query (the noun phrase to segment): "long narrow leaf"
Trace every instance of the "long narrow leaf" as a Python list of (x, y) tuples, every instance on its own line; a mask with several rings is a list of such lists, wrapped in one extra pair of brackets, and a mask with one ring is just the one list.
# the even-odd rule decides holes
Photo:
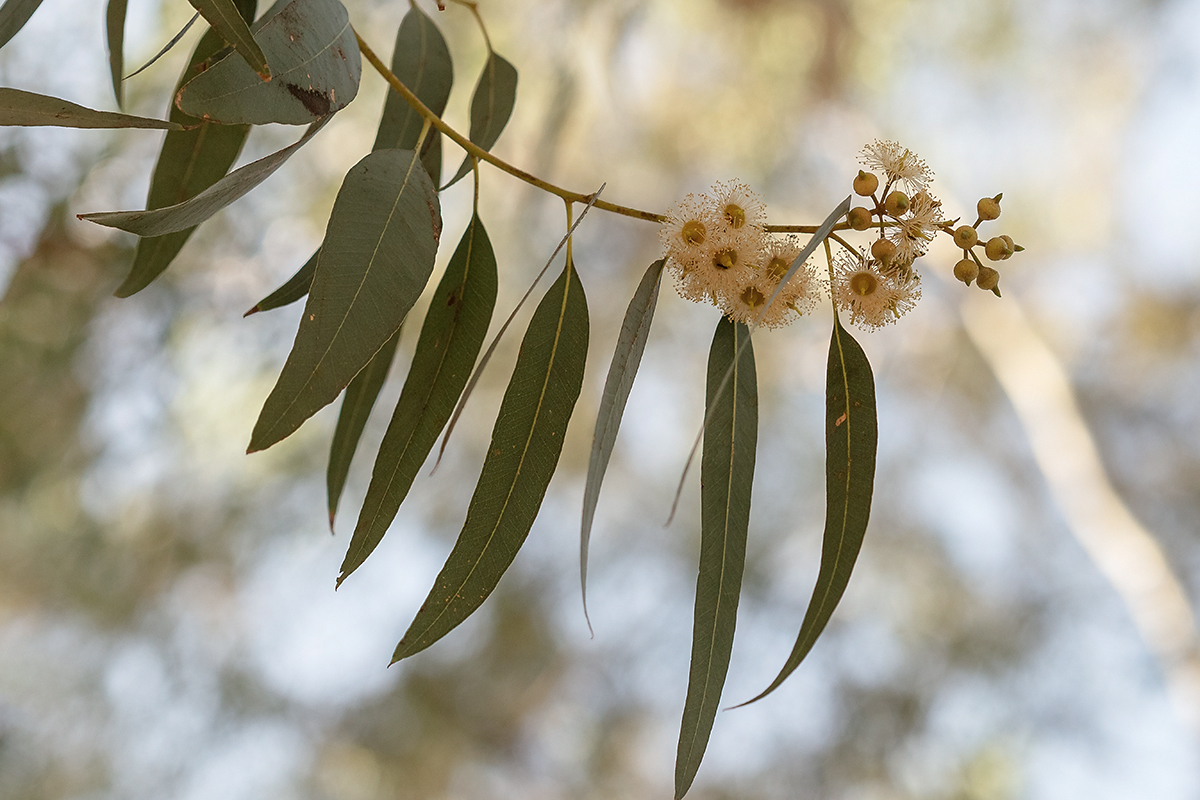
[(337, 111), (349, 104), (356, 95), (361, 75), (361, 58), (345, 7), (337, 0), (292, 0), (263, 22), (256, 35), (272, 65), (274, 77), (266, 84), (240, 59), (231, 54), (219, 60), (180, 89), (175, 97), (180, 109), (195, 117), (230, 124), (308, 124)]
[(177, 232), (196, 226), (246, 194), (269, 177), (324, 126), (327, 118), (311, 126), (296, 143), (230, 173), (204, 191), (188, 200), (174, 205), (142, 211), (99, 212), (77, 215), (81, 219), (148, 237)]
[(466, 619), (492, 592), (528, 535), (558, 462), (567, 426), (582, 384), (588, 341), (588, 313), (582, 285), (569, 259), (564, 271), (542, 300), (532, 318), (523, 341), (514, 371), (501, 405), (486, 458), (461, 533), (433, 587), (395, 651), (392, 663), (425, 649)]
[[(518, 75), (514, 65), (492, 51), (488, 58), (472, 98), (469, 139), (485, 151), (490, 151), (509, 120), (514, 106)], [(466, 157), (455, 175), (442, 189), (451, 186), (471, 171), (470, 157)]]
[(481, 220), (474, 215), (437, 287), (425, 319), (405, 384), (381, 445), (361, 513), (338, 578), (338, 585), (369, 556), (383, 537), (453, 409), (477, 357), (494, 310), (498, 279), (494, 252)]
[(257, 303), (243, 315), (248, 316), (255, 313), (285, 306), (302, 298), (309, 293), (320, 252), (320, 248), (280, 287)]
[(550, 267), (559, 252), (569, 241), (574, 231), (579, 226), (603, 191), (607, 184), (602, 184), (596, 192), (590, 196), (585, 207), (560, 241), (543, 267), (505, 321), (483, 354), (467, 382), (447, 425), (434, 469), (444, 453), (450, 436), (454, 429), (476, 384), (503, 336), (519, 311)]
[[(731, 656), (745, 557), (756, 449), (758, 405), (753, 348), (739, 346), (749, 338), (749, 328), (722, 318), (717, 326), (710, 353), (707, 375), (707, 404), (711, 422), (704, 435), (702, 459), (701, 546), (696, 592), (691, 666), (676, 759), (675, 798), (682, 798), (692, 783), (704, 753), (716, 715)], [(720, 391), (726, 372), (730, 367), (734, 368), (730, 391)]]
[(109, 0), (106, 11), (106, 36), (112, 84), (118, 107), (123, 107), (123, 82), (124, 67), (123, 48), (124, 30), (127, 7), (127, 0)]
[(610, 459), (628, 397), (638, 370), (649, 332), (658, 296), (665, 259), (659, 259), (648, 268), (627, 308), (607, 377), (598, 411), (583, 498), (580, 556), (580, 575), (584, 612), (587, 619), (586, 586), (589, 542), (595, 512), (603, 479)]
[(147, 69), (155, 63), (178, 43), (200, 17), (199, 13), (195, 13), (189, 20), (158, 52), (139, 68), (128, 75), (124, 76), (123, 80), (127, 80), (139, 74)]
[(182, 129), (178, 123), (86, 108), (62, 99), (11, 88), (0, 88), (0, 126), (50, 126), (89, 129), (135, 128), (177, 130)]
[(327, 498), (330, 526), (332, 530), (339, 501), (357, 445), (379, 393), (385, 381), (396, 351), (400, 335), (400, 328), (392, 336), (347, 386), (331, 446), (327, 470)]
[[(453, 82), (453, 66), (449, 50), (444, 39), (432, 20), (414, 5), (406, 14), (398, 30), (390, 69), (431, 111), (440, 116), (445, 109)], [(373, 149), (391, 148), (414, 149), (425, 121), (395, 90), (389, 90)], [(436, 129), (427, 133), (422, 159), (435, 185), (439, 184), (441, 169), (441, 138)]]
[(247, 23), (238, 10), (233, 0), (189, 0), (189, 2), (224, 40), (231, 44), (244, 61), (263, 82), (271, 80), (272, 74), (263, 51), (253, 36)]
[(0, 8), (0, 47), (2, 47), (24, 26), (41, 4), (42, 0), (6, 0)]
[(312, 285), (293, 348), (255, 426), (248, 452), (265, 449), (295, 431), (304, 421), (335, 398), (396, 331), (422, 291), (432, 270), (442, 225), (438, 197), (415, 152), (389, 149), (370, 153), (349, 171), (337, 196), (320, 251)]
[[(223, 178), (236, 160), (249, 133), (249, 126), (220, 126), (189, 117), (171, 104), (169, 120), (188, 126), (185, 130), (167, 132), (152, 177), (146, 205), (147, 209), (161, 208), (190, 200)], [(162, 236), (139, 238), (129, 274), (114, 294), (119, 297), (127, 297), (143, 289), (165, 271), (196, 228), (192, 227)], [(220, 35), (210, 29), (201, 38), (178, 84), (182, 85), (191, 75), (202, 69), (206, 60), (223, 48), (224, 43)], [(256, 0), (238, 0), (240, 12), (247, 18), (252, 18)]]
[(874, 385), (871, 367), (860, 346), (835, 318), (827, 367), (826, 463), (827, 507), (821, 562), (817, 582), (796, 642), (783, 668), (768, 688), (748, 702), (755, 702), (775, 690), (800, 664), (824, 629), (847, 586), (867, 528), (872, 496), (878, 434)]

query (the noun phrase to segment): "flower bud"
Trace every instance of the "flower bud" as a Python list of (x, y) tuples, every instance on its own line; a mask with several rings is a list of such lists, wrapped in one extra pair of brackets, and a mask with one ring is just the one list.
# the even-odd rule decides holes
[(986, 290), (993, 290), (998, 286), (999, 280), (999, 273), (995, 269), (984, 266), (979, 269), (976, 285), (980, 288)]
[(974, 227), (967, 225), (962, 225), (955, 230), (953, 236), (956, 245), (965, 250), (969, 249), (975, 245), (978, 241), (978, 234)]
[(978, 201), (977, 206), (978, 217), (983, 220), (993, 220), (999, 217), (1001, 213), (1000, 204), (999, 202), (1002, 197), (1002, 193), (992, 198), (983, 198)]
[(1001, 234), (1000, 238), (1006, 242), (1007, 246), (1007, 250), (1003, 257), (1006, 261), (1015, 251), (1015, 246), (1013, 241), (1010, 236)]
[(878, 179), (876, 175), (860, 170), (853, 182), (853, 189), (855, 193), (861, 196), (870, 196), (878, 189)]
[[(971, 259), (963, 259), (955, 264), (953, 272), (956, 279), (969, 286), (981, 273), (978, 265)], [(990, 271), (995, 272), (995, 270)]]
[(884, 238), (880, 238), (873, 243), (871, 250), (873, 257), (883, 264), (890, 262), (896, 253), (896, 247), (894, 243)]
[(887, 213), (894, 217), (898, 217), (908, 210), (911, 204), (907, 195), (897, 190), (890, 193), (885, 200), (885, 209)]
[(853, 229), (860, 231), (867, 230), (871, 225), (872, 218), (869, 210), (863, 207), (854, 207), (848, 214), (848, 222)]
[(1011, 256), (1012, 252), (1010, 244), (1001, 237), (994, 237), (989, 239), (985, 246), (985, 253), (988, 259), (992, 261), (996, 261), (1003, 260)]

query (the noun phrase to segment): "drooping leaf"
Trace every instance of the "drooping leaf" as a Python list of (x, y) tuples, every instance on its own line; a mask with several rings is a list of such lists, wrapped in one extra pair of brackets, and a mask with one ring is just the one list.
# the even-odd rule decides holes
[[(492, 51), (488, 58), (472, 98), (469, 140), (486, 151), (490, 151), (510, 118), (514, 106), (518, 74), (512, 64)], [(466, 157), (455, 175), (443, 188), (451, 186), (471, 171), (470, 157)]]
[(392, 336), (350, 383), (347, 387), (332, 441), (327, 471), (327, 492), (330, 526), (332, 530), (338, 504), (358, 442), (392, 363), (399, 340), (400, 328)]
[[(453, 84), (453, 66), (447, 45), (433, 21), (414, 5), (406, 14), (398, 30), (390, 70), (431, 110), (439, 116), (443, 113)], [(425, 121), (397, 92), (389, 89), (373, 149), (391, 148), (414, 149)], [(423, 162), (436, 186), (440, 180), (441, 160), (440, 134), (432, 129), (427, 136), (422, 155)]]
[(270, 81), (273, 76), (264, 50), (256, 40), (249, 27), (233, 0), (189, 0), (189, 2), (224, 40), (229, 43), (240, 56), (243, 62), (260, 81)]
[(467, 618), (490, 595), (528, 535), (557, 464), (569, 419), (581, 388), (588, 343), (588, 312), (583, 287), (570, 261), (536, 309), (526, 333), (496, 421), (485, 461), (460, 535), (430, 593), (395, 650), (393, 663), (427, 648)]
[(124, 30), (127, 6), (127, 0), (109, 0), (106, 12), (106, 34), (111, 76), (114, 92), (118, 107), (123, 107), (123, 75), (124, 71), (123, 46)]
[(296, 143), (230, 173), (199, 194), (181, 203), (161, 208), (142, 211), (98, 212), (78, 215), (78, 217), (98, 224), (123, 230), (145, 237), (160, 236), (194, 227), (246, 194), (269, 177), (297, 150), (311, 139), (325, 124), (328, 118), (312, 125)]
[[(249, 132), (249, 126), (221, 126), (191, 118), (172, 105), (169, 119), (189, 127), (185, 130), (168, 132), (164, 140), (151, 182), (146, 205), (147, 209), (158, 209), (190, 200), (224, 177), (238, 156)], [(191, 227), (174, 233), (139, 239), (129, 274), (114, 294), (119, 297), (128, 297), (146, 287), (169, 266), (195, 229)], [(180, 81), (180, 85), (196, 72), (207, 59), (225, 46), (221, 36), (210, 29), (200, 40)], [(239, 10), (247, 18), (253, 17), (255, 0), (238, 0)]]
[(6, 0), (0, 8), (0, 47), (2, 47), (24, 26), (41, 4), (42, 0)]
[(483, 354), (467, 382), (446, 427), (435, 468), (445, 450), (450, 436), (476, 384), (504, 334), (551, 265), (561, 249), (568, 244), (574, 231), (582, 222), (607, 184), (603, 184), (589, 199), (585, 207), (556, 247), (544, 266), (531, 283), (529, 287), (508, 316)]
[(178, 130), (181, 126), (174, 122), (90, 109), (62, 99), (11, 88), (0, 88), (0, 126), (51, 126), (86, 129), (132, 128)]
[(648, 268), (628, 306), (603, 391), (596, 422), (584, 493), (581, 532), (580, 567), (581, 589), (586, 618), (586, 580), (590, 535), (601, 486), (615, 442), (627, 400), (637, 373), (648, 336), (658, 296), (665, 259), (659, 259)]
[(361, 59), (345, 7), (337, 0), (293, 0), (264, 22), (255, 34), (272, 66), (273, 78), (265, 83), (241, 59), (229, 54), (189, 81), (177, 93), (176, 102), (180, 109), (192, 116), (225, 124), (308, 124), (335, 112), (349, 104), (356, 95), (361, 75)]
[(497, 293), (497, 265), (492, 247), (479, 216), (473, 216), (433, 296), (402, 392), (380, 447), (363, 507), (338, 579), (338, 585), (368, 557), (381, 540), (452, 411), (478, 355), (493, 312)]
[(183, 37), (200, 17), (199, 13), (195, 13), (189, 20), (159, 51), (144, 64), (135, 71), (124, 77), (125, 81), (139, 74), (147, 69), (173, 48)]
[(388, 149), (370, 153), (348, 172), (337, 196), (319, 254), (312, 285), (293, 347), (277, 382), (266, 401), (253, 432), (248, 452), (263, 450), (296, 430), (306, 419), (333, 400), (395, 332), (422, 291), (433, 267), (441, 226), (438, 196), (414, 151)]
[(281, 307), (296, 301), (308, 294), (312, 282), (320, 252), (320, 248), (280, 287), (257, 303), (243, 315), (247, 316), (259, 312)]
[[(710, 423), (705, 432), (701, 462), (701, 548), (696, 593), (690, 674), (678, 745), (675, 778), (675, 798), (682, 798), (692, 783), (704, 753), (716, 715), (731, 656), (745, 557), (757, 439), (757, 392), (753, 346), (739, 347), (750, 336), (746, 326), (723, 317), (717, 327), (709, 355), (706, 395)], [(718, 391), (731, 364), (734, 369), (732, 383), (725, 392)]]
[(872, 495), (878, 435), (874, 383), (870, 364), (860, 346), (835, 318), (827, 367), (826, 462), (827, 507), (820, 568), (815, 588), (796, 642), (782, 670), (769, 687), (749, 702), (754, 702), (775, 690), (800, 664), (824, 629), (847, 586), (867, 528)]

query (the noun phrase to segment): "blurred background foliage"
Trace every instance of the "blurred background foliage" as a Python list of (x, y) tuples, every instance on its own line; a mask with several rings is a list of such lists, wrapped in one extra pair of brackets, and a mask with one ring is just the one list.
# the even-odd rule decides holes
[[(881, 431), (875, 508), (857, 573), (828, 631), (792, 679), (763, 703), (720, 714), (691, 798), (1191, 798), (1200, 794), (1193, 602), (1200, 573), (1200, 310), (1200, 270), (1191, 223), (1200, 131), (1200, 6), (1181, 0), (792, 0), (559, 0), (504, 4), (481, 2), (496, 47), (521, 70), (516, 113), (496, 152), (541, 176), (584, 192), (607, 180), (606, 199), (659, 210), (718, 179), (741, 176), (766, 197), (772, 222), (815, 222), (848, 192), (858, 150), (875, 136), (899, 140), (929, 161), (948, 214), (970, 216), (977, 197), (1005, 192), (1001, 229), (1028, 248), (1003, 269), (1004, 301), (945, 281), (956, 254), (936, 249), (923, 260), (925, 298), (912, 315), (861, 340), (876, 369)], [(674, 526), (661, 527), (701, 410), (703, 369), (716, 312), (665, 293), (602, 496), (593, 539), (590, 639), (578, 601), (578, 517), (591, 424), (624, 305), (658, 246), (653, 226), (595, 212), (578, 232), (575, 253), (594, 321), (589, 369), (561, 466), (525, 550), (484, 609), (433, 649), (387, 670), (388, 657), (457, 534), (519, 338), (507, 337), (435, 476), (423, 474), (380, 549), (336, 594), (332, 589), (354, 514), (418, 327), (411, 324), (352, 473), (335, 536), (325, 530), (323, 464), (336, 413), (328, 409), (269, 453), (243, 455), (252, 423), (292, 340), (298, 306), (243, 319), (240, 313), (293, 272), (319, 242), (341, 175), (371, 147), (385, 84), (366, 73), (359, 99), (268, 183), (202, 227), (164, 278), (130, 300), (111, 298), (132, 256), (131, 237), (74, 220), (76, 212), (142, 207), (160, 133), (0, 129), (0, 798), (632, 798), (668, 796), (687, 671), (698, 527), (695, 475)], [(762, 413), (749, 559), (726, 701), (740, 702), (765, 687), (788, 653), (816, 574), (824, 499), (822, 420), (827, 311), (757, 342)], [(111, 109), (100, 4), (49, 0), (0, 55), (0, 83)], [(481, 207), (504, 275), (498, 309), (510, 309), (563, 231), (560, 202), (485, 168)], [(429, 7), (455, 55), (457, 81), (447, 116), (461, 130), (484, 50), (468, 13)], [(130, 0), (126, 63), (140, 65), (193, 13), (187, 4)], [(126, 85), (131, 113), (160, 115), (198, 30), (157, 66)], [(385, 54), (406, 4), (352, 0), (351, 20)], [(455, 242), (471, 211), (466, 182), (442, 198), (448, 241)], [(294, 139), (294, 129), (255, 129), (242, 163)]]

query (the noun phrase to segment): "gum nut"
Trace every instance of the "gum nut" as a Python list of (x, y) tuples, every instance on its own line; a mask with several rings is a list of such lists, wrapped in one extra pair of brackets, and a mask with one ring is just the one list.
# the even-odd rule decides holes
[(899, 216), (908, 210), (911, 204), (909, 198), (902, 192), (897, 190), (890, 193), (885, 200), (885, 209), (891, 216)]
[(962, 259), (955, 264), (954, 269), (954, 275), (956, 279), (968, 285), (980, 275), (980, 271), (978, 266), (972, 259)]
[(999, 217), (1001, 213), (999, 201), (997, 198), (981, 198), (977, 204), (977, 211), (980, 218), (986, 220), (993, 220)]
[(987, 290), (995, 289), (998, 285), (999, 281), (999, 273), (994, 269), (985, 266), (979, 269), (977, 280), (977, 286), (982, 289)]
[(885, 263), (891, 260), (894, 256), (896, 252), (896, 247), (892, 242), (886, 239), (879, 239), (874, 242), (871, 248), (872, 255), (878, 260)]
[(848, 222), (853, 229), (858, 231), (867, 230), (871, 224), (871, 215), (868, 209), (861, 207), (852, 208), (848, 215)]
[(875, 192), (878, 187), (878, 179), (876, 175), (860, 170), (853, 182), (853, 189), (855, 193), (861, 196), (870, 196)]
[(989, 260), (994, 261), (1002, 260), (1008, 250), (1008, 244), (1001, 237), (994, 237), (989, 239), (985, 246), (985, 254)]
[(969, 249), (975, 245), (978, 241), (978, 235), (974, 227), (967, 225), (962, 225), (955, 230), (953, 236), (956, 245), (964, 250)]

